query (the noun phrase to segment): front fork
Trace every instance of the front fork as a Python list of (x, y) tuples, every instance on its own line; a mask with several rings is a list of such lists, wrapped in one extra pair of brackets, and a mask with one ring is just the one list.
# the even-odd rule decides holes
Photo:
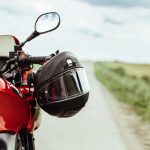
[(34, 140), (33, 135), (27, 132), (26, 129), (23, 129), (17, 134), (16, 139), (15, 150), (35, 150)]
[(24, 129), (22, 130), (16, 135), (17, 134), (1, 133), (0, 136), (0, 150), (35, 150), (34, 140), (33, 135), (25, 131), (27, 130)]

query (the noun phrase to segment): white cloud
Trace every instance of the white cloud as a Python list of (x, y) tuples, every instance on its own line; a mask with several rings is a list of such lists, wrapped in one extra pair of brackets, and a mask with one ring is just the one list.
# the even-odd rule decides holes
[(123, 7), (129, 7), (127, 8), (132, 7), (143, 7), (150, 8), (150, 1), (146, 0), (142, 1), (143, 0), (83, 0), (81, 1), (88, 2), (94, 5), (104, 6), (108, 6)]

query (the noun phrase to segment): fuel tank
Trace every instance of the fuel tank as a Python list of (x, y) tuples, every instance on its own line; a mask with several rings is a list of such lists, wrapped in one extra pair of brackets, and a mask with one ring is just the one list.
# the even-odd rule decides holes
[(23, 128), (27, 127), (29, 119), (30, 113), (28, 102), (24, 99), (22, 95), (15, 86), (12, 85), (12, 84), (1, 78), (0, 79), (0, 132), (16, 133), (22, 128)]

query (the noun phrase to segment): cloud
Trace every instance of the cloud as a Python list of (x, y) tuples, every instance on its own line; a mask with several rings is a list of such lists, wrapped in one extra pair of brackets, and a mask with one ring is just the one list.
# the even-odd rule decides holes
[(35, 13), (35, 9), (34, 9), (36, 4), (38, 3), (34, 0), (30, 0), (30, 2), (26, 2), (25, 0), (19, 1), (21, 0), (12, 0), (14, 1), (6, 0), (0, 0), (0, 13), (5, 13), (11, 15), (20, 15), (24, 14), (27, 15)]
[(1, 6), (0, 9), (1, 11), (6, 12), (9, 14), (15, 14), (20, 13), (20, 11), (16, 11), (18, 10), (12, 8), (8, 6)]
[(116, 20), (107, 16), (107, 17), (104, 18), (104, 22), (109, 23), (116, 25), (120, 25), (125, 24), (123, 22)]
[[(1, 0), (0, 11), (0, 17), (3, 19), (0, 23), (0, 34), (10, 34), (15, 35), (22, 41), (33, 31), (34, 21), (41, 13), (49, 11), (56, 11), (60, 13), (61, 19), (61, 24), (59, 28), (55, 31), (45, 35), (42, 35), (30, 43), (26, 44), (25, 49), (29, 54), (34, 55), (48, 55), (58, 49), (61, 51), (71, 51), (77, 55), (81, 59), (89, 59), (93, 60), (106, 59), (114, 59), (138, 62), (150, 62), (149, 55), (150, 57), (150, 20), (149, 22), (150, 14), (150, 9), (145, 8), (150, 6), (146, 0), (145, 2), (141, 0), (141, 5), (139, 0), (129, 0), (124, 1), (122, 0), (102, 0), (97, 1), (95, 0), (39, 0), (30, 0), (29, 4), (26, 0), (12, 0), (14, 1), (6, 0)], [(82, 2), (87, 1), (93, 4), (95, 4), (102, 7), (95, 7), (95, 5), (90, 5), (87, 3)], [(119, 6), (117, 7), (108, 7), (110, 6)], [(11, 6), (11, 2), (13, 3)], [(131, 9), (127, 9), (130, 7)], [(139, 6), (141, 7), (134, 7)], [(78, 11), (71, 11), (76, 10)]]
[(94, 38), (99, 38), (103, 37), (103, 35), (97, 31), (96, 30), (94, 31), (95, 30), (84, 28), (86, 29), (79, 29), (78, 31), (86, 35), (96, 37)]
[(143, 7), (150, 8), (150, 1), (146, 0), (82, 0), (82, 1), (90, 3), (94, 5), (101, 6), (112, 6), (127, 7)]

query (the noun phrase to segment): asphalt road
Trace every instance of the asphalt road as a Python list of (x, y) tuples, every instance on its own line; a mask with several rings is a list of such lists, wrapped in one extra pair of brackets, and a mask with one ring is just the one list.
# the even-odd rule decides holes
[[(92, 63), (84, 63), (85, 68), (86, 68), (91, 89), (90, 93), (90, 97), (88, 102), (84, 109), (79, 113), (75, 116), (71, 118), (62, 119), (53, 117), (43, 112), (42, 117), (42, 122), (41, 127), (37, 130), (35, 135), (36, 143), (36, 149), (39, 150), (96, 150), (127, 150), (132, 149), (125, 139), (124, 133), (120, 131), (126, 129), (120, 129), (117, 122), (115, 117), (114, 117), (108, 101), (112, 98), (106, 94), (110, 93), (95, 79), (93, 71)], [(141, 150), (138, 145), (138, 148)]]

